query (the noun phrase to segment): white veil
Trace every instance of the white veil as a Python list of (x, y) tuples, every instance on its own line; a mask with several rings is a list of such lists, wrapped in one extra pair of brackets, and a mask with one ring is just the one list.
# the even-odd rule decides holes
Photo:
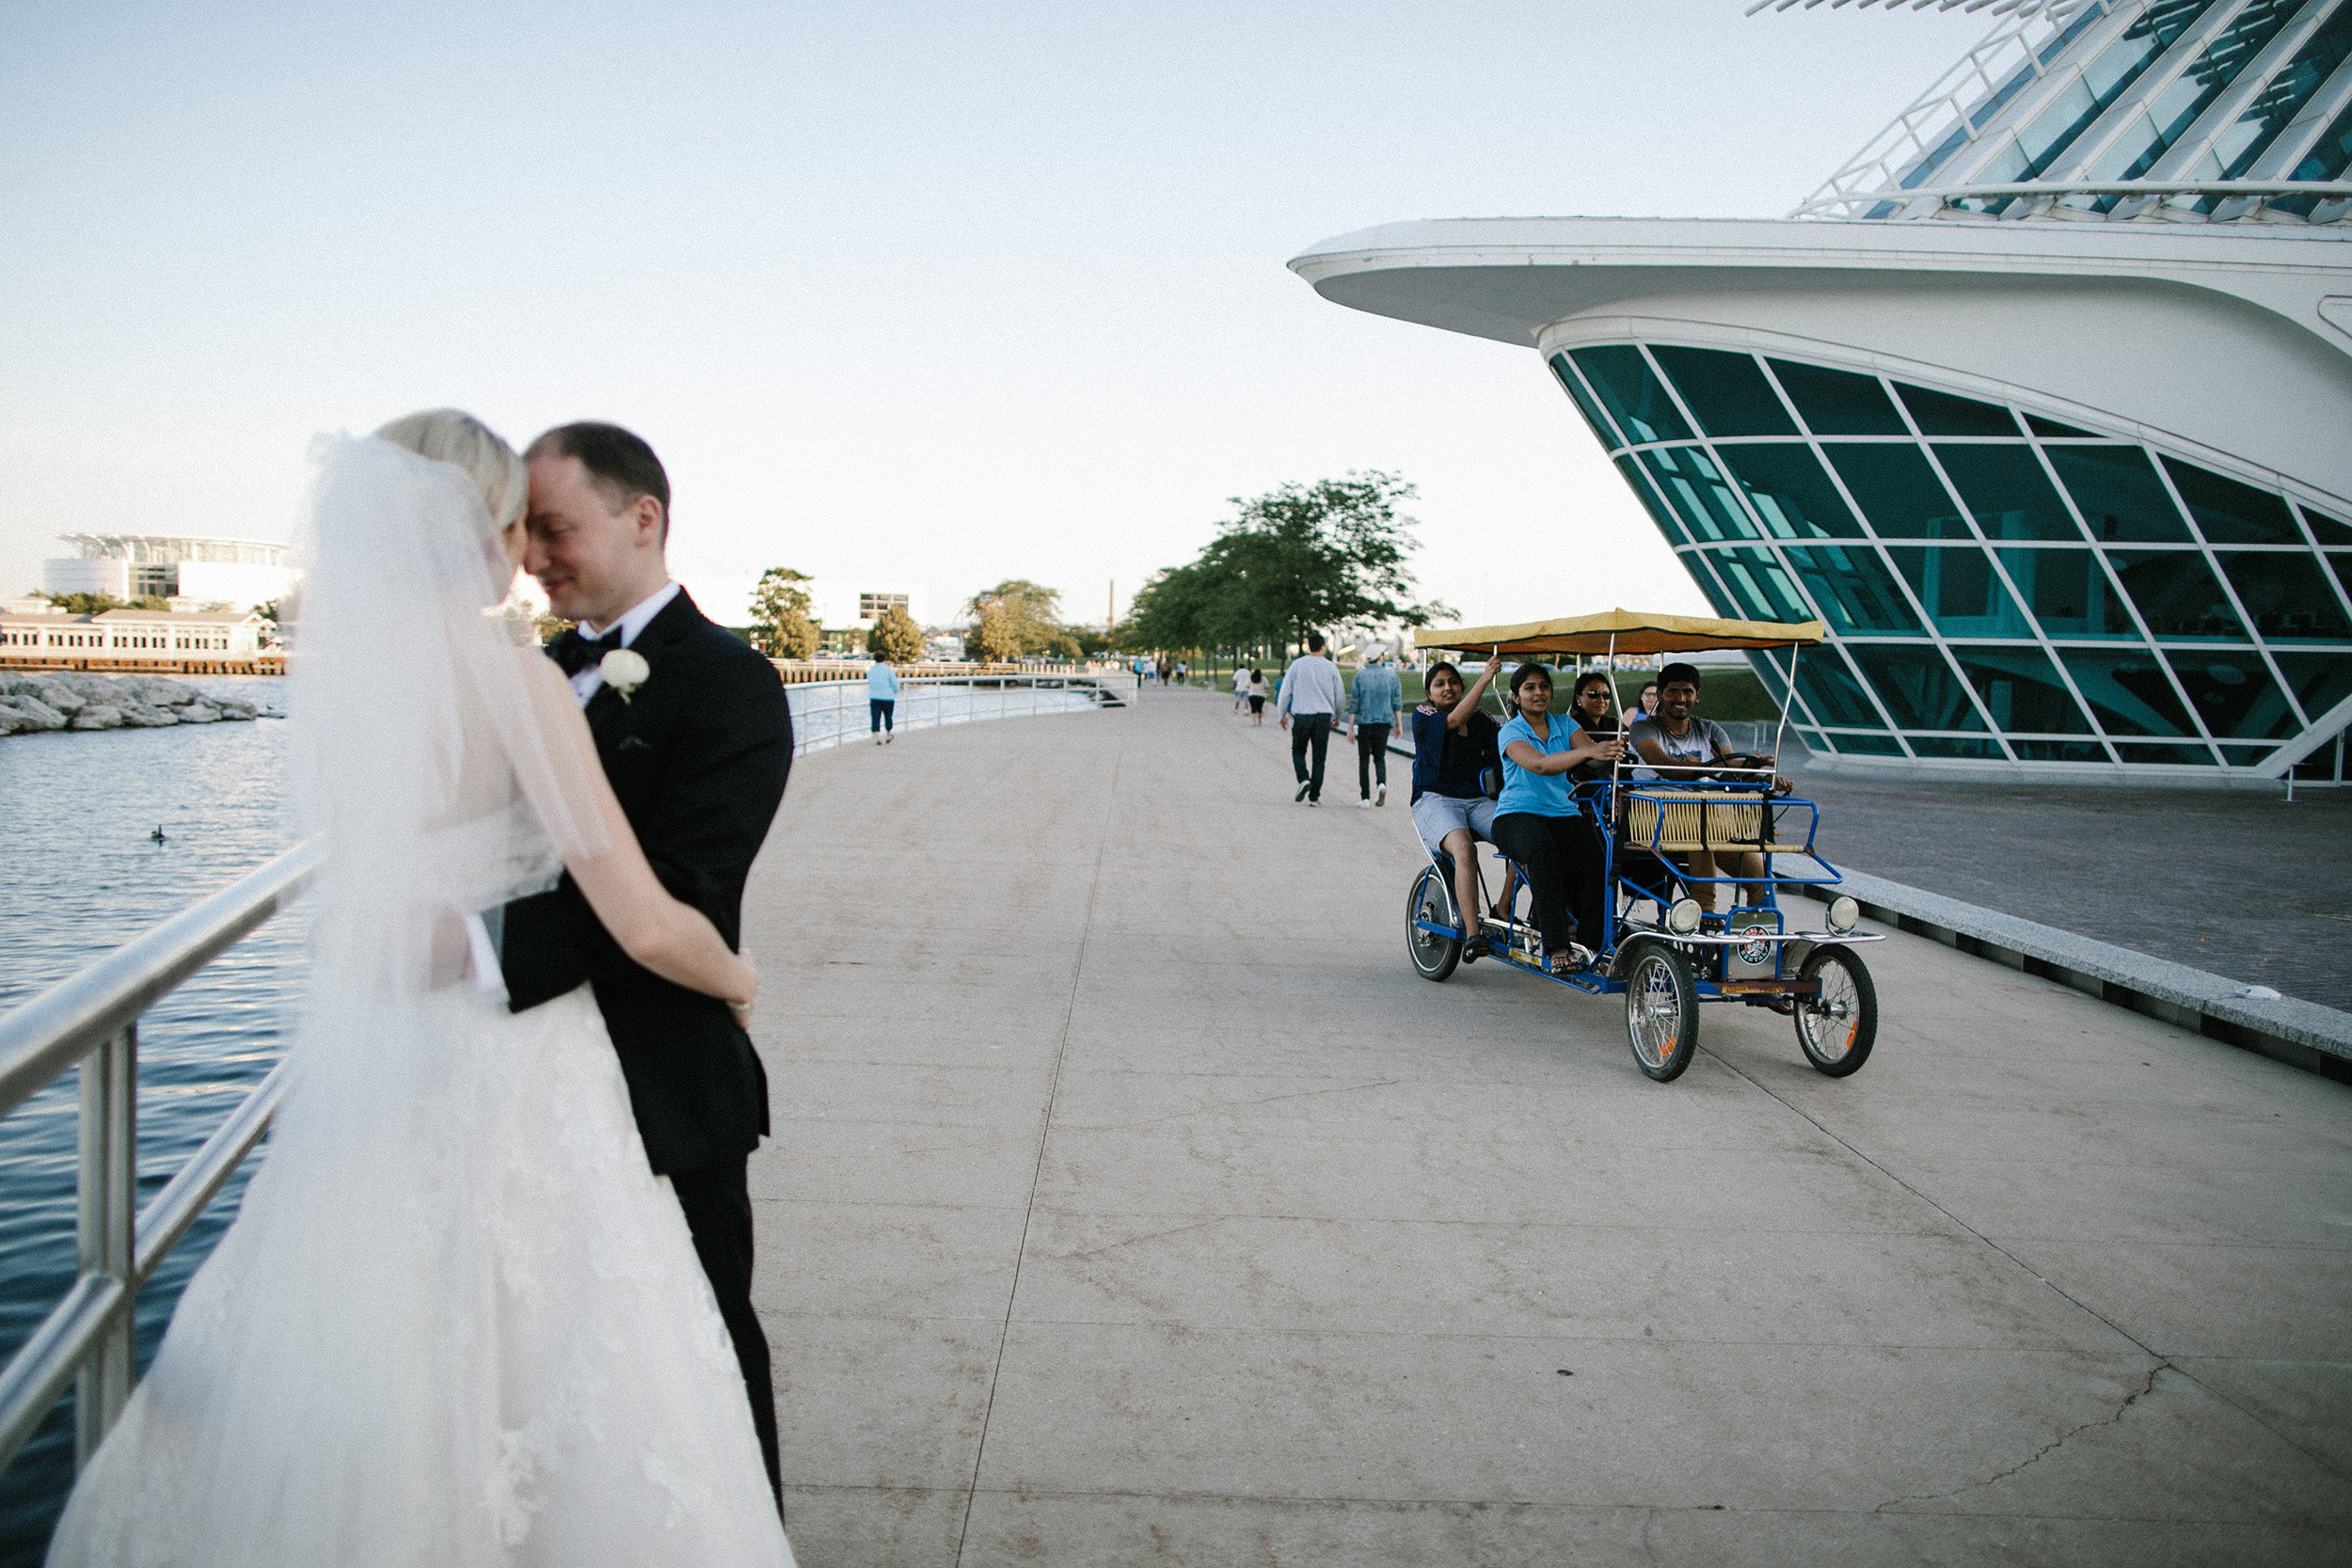
[[(502, 1009), (449, 969), (450, 933), (464, 914), (552, 883), (564, 850), (594, 855), (607, 847), (600, 818), (579, 776), (578, 712), (495, 615), (512, 574), (478, 490), (463, 470), (373, 438), (323, 440), (301, 551), (307, 571), (290, 648), (295, 796), (303, 831), (323, 836), (327, 853), (313, 894), (310, 975), (291, 1030), (290, 1085), (238, 1221), (183, 1294), (173, 1326), (207, 1348), (191, 1358), (164, 1354), (140, 1389), (135, 1444), (103, 1458), (182, 1489), (174, 1506), (187, 1541), (267, 1543), (270, 1561), (491, 1564), (518, 1529), (517, 1457), (504, 1450), (493, 1295), (482, 1260), (499, 1257), (493, 1192), (516, 1097)], [(257, 1483), (255, 1466), (298, 1451), (298, 1487)], [(93, 1560), (120, 1560), (104, 1543), (112, 1521), (92, 1516)]]

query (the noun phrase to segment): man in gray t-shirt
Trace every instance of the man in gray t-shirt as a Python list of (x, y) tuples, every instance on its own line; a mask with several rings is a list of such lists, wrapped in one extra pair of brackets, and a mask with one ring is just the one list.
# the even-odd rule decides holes
[[(1700, 699), (1700, 674), (1694, 666), (1679, 662), (1668, 665), (1659, 673), (1660, 700), (1657, 715), (1634, 721), (1628, 736), (1632, 749), (1652, 778), (1668, 783), (1694, 784), (1714, 766), (1770, 768), (1773, 758), (1752, 758), (1735, 752), (1726, 732), (1716, 722), (1697, 717), (1694, 710)], [(1768, 867), (1764, 854), (1742, 850), (1728, 874), (1743, 879), (1739, 895), (1744, 905), (1759, 904)], [(1718, 875), (1714, 854), (1700, 849), (1686, 856), (1687, 869), (1693, 877), (1711, 878)], [(1712, 887), (1692, 888), (1704, 907), (1712, 907)]]

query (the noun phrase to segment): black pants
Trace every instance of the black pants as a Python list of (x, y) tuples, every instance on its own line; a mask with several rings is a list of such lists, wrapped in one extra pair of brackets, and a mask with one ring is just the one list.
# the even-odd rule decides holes
[[(1296, 781), (1309, 785), (1309, 799), (1319, 800), (1325, 773), (1327, 749), (1333, 716), (1327, 713), (1293, 714), (1291, 749)], [(1308, 752), (1311, 746), (1311, 770), (1308, 761)]]
[(895, 729), (895, 699), (869, 699), (870, 733)]
[(1356, 742), (1358, 750), (1359, 798), (1369, 798), (1371, 794), (1370, 774), (1376, 772), (1377, 782), (1385, 788), (1387, 747), (1392, 725), (1361, 723), (1356, 726)]
[(1604, 861), (1597, 836), (1581, 815), (1559, 817), (1517, 812), (1494, 817), (1493, 837), (1498, 848), (1527, 870), (1535, 925), (1549, 954), (1564, 954), (1572, 936), (1597, 951), (1605, 939), (1603, 874)]
[(700, 1260), (712, 1288), (738, 1355), (764, 1462), (781, 1510), (780, 1464), (770, 1350), (752, 1301), (754, 1219), (743, 1158), (670, 1175)]

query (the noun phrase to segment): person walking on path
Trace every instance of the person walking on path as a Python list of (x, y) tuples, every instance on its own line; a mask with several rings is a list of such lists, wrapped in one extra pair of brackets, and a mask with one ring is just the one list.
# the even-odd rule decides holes
[(1345, 688), (1337, 667), (1325, 656), (1326, 639), (1320, 634), (1309, 634), (1306, 653), (1292, 662), (1282, 677), (1276, 704), (1279, 726), (1291, 730), (1291, 751), (1298, 787), (1294, 799), (1319, 807), (1330, 731), (1336, 716), (1346, 707)]
[(1348, 702), (1349, 735), (1358, 747), (1359, 810), (1385, 805), (1387, 789), (1386, 762), (1389, 741), (1401, 704), (1401, 683), (1381, 654), (1374, 653), (1356, 678)]
[(1236, 715), (1242, 712), (1248, 693), (1249, 673), (1246, 668), (1237, 666), (1233, 673), (1233, 711)]
[(1249, 711), (1254, 727), (1262, 727), (1263, 712), (1268, 693), (1266, 678), (1262, 671), (1253, 667), (1248, 672), (1247, 689)]
[(867, 676), (870, 728), (877, 745), (885, 744), (895, 736), (895, 705), (899, 683), (893, 667), (886, 659), (877, 658), (869, 666)]

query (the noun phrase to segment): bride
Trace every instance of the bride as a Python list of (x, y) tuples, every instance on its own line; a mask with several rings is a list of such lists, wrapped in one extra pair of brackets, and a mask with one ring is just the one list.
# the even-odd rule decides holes
[(703, 916), (661, 890), (612, 794), (563, 673), (534, 649), (516, 647), (498, 613), (522, 554), (527, 474), (517, 454), (470, 417), (445, 410), (395, 421), (370, 438), (321, 444), (294, 658), (294, 784), (306, 829), (324, 837), (308, 988), (293, 1035), (290, 1086), (237, 1220), (188, 1285), (151, 1370), (72, 1493), (46, 1560), (60, 1565), (791, 1565), (730, 1342), (668, 1180), (650, 1172), (619, 1066), (588, 988), (514, 1015), (470, 974), (465, 916), (549, 886), (565, 867), (629, 956), (677, 984), (747, 1006), (758, 979)]

